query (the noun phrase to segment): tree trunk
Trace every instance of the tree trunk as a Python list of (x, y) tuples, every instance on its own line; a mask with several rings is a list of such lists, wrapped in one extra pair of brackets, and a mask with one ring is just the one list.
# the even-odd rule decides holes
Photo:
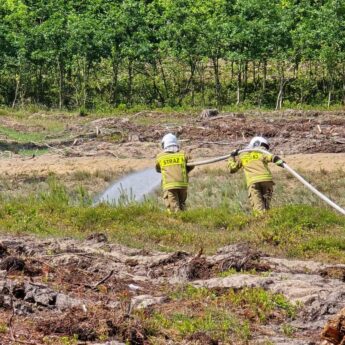
[(156, 80), (160, 73), (158, 69), (158, 67), (156, 61), (153, 61), (151, 64), (153, 71), (153, 75), (151, 76), (153, 85), (154, 93), (155, 93), (151, 99), (150, 101), (151, 103), (155, 100), (159, 102), (161, 104), (158, 106), (165, 106), (165, 98), (162, 92), (157, 84)]
[(276, 110), (282, 109), (283, 99), (284, 86), (286, 82), (284, 76), (284, 64), (282, 61), (278, 66), (279, 76), (280, 74), (279, 90), (276, 102)]
[(294, 65), (294, 78), (297, 79), (298, 79), (299, 73), (299, 61), (298, 63), (297, 58)]
[(258, 106), (261, 107), (266, 90), (267, 71), (267, 61), (265, 58), (262, 63), (262, 85), (260, 95), (259, 94)]
[(205, 100), (205, 69), (206, 69), (204, 64), (202, 63), (200, 63), (200, 81), (201, 87), (202, 101), (202, 105), (204, 108), (206, 103)]
[(118, 58), (113, 56), (112, 61), (112, 78), (110, 90), (110, 103), (114, 105), (116, 104), (117, 100), (117, 87), (118, 83), (119, 65), (119, 60)]
[(128, 90), (127, 101), (128, 105), (131, 105), (132, 103), (132, 94), (133, 76), (133, 61), (130, 59), (128, 62)]
[[(178, 104), (181, 106), (182, 105), (182, 101), (184, 97), (190, 90), (190, 85), (194, 86), (194, 77), (196, 66), (196, 62), (191, 59), (190, 59), (189, 63), (190, 71), (190, 76), (188, 80), (184, 89), (180, 92)], [(193, 89), (192, 91), (192, 104), (193, 102)]]
[(40, 103), (45, 102), (45, 98), (43, 97), (44, 93), (43, 80), (43, 75), (42, 71), (43, 67), (41, 66), (40, 65), (39, 72), (39, 82), (38, 93), (39, 91), (38, 98), (38, 102)]
[(59, 79), (59, 109), (62, 109), (64, 103), (63, 96), (63, 88), (64, 82), (63, 77), (64, 75), (63, 66), (60, 61), (60, 59), (58, 59), (58, 63)]
[(253, 87), (255, 91), (256, 89), (256, 65), (255, 60), (252, 61), (253, 71), (253, 79), (252, 83), (253, 81)]
[(236, 105), (239, 105), (241, 101), (241, 94), (240, 92), (242, 84), (242, 62), (240, 61), (238, 66), (237, 81), (237, 86), (236, 99), (237, 97)]
[(87, 96), (87, 63), (86, 58), (84, 58), (83, 61), (83, 97), (82, 104), (83, 102), (83, 107), (86, 108)]
[(276, 108), (274, 109), (279, 110), (282, 108), (283, 96), (284, 80), (281, 76), (280, 81), (279, 90), (276, 102)]
[(266, 89), (267, 73), (267, 60), (264, 60), (263, 65), (263, 75), (262, 88), (263, 94), (265, 93)]
[(343, 67), (342, 80), (343, 83), (342, 86), (343, 93), (342, 98), (342, 104), (345, 105), (345, 65), (341, 66)]
[(216, 103), (218, 107), (220, 103), (220, 93), (221, 87), (219, 75), (219, 61), (218, 57), (213, 57), (212, 61), (213, 61), (214, 74), (215, 82), (215, 93)]
[(161, 58), (158, 58), (158, 62), (160, 71), (162, 77), (164, 88), (164, 94), (165, 102), (169, 97), (169, 90), (167, 80), (164, 69), (163, 64)]
[(14, 108), (16, 104), (18, 96), (19, 89), (20, 85), (20, 75), (16, 75), (16, 82), (15, 93), (14, 98), (12, 104), (12, 108)]
[(192, 94), (191, 96), (191, 100), (192, 106), (195, 106), (195, 86), (194, 77), (196, 69), (197, 63), (197, 62), (191, 60), (190, 63), (190, 69), (191, 73), (190, 82)]
[(248, 80), (248, 61), (245, 61), (244, 68), (243, 76), (244, 82), (243, 98), (242, 101), (245, 101), (247, 96)]
[(333, 80), (330, 81), (330, 86), (328, 91), (328, 95), (327, 106), (329, 109), (331, 104), (332, 99), (332, 95), (334, 90)]

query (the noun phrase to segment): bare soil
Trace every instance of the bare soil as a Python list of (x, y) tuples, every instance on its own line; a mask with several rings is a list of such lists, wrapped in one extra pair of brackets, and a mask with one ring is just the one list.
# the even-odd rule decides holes
[[(0, 158), (0, 171), (7, 176), (29, 175), (46, 176), (50, 173), (66, 175), (79, 171), (94, 173), (98, 171), (112, 171), (116, 176), (132, 170), (139, 170), (153, 165), (155, 156), (160, 150), (160, 141), (163, 135), (169, 131), (178, 134), (182, 147), (190, 153), (194, 159), (227, 154), (236, 147), (245, 146), (253, 135), (263, 135), (270, 139), (271, 151), (285, 157), (292, 166), (308, 170), (336, 170), (344, 167), (345, 157), (345, 112), (311, 112), (287, 111), (274, 113), (224, 113), (217, 117), (208, 119), (202, 119), (194, 116), (170, 115), (146, 112), (139, 113), (126, 118), (115, 117), (102, 118), (85, 123), (74, 119), (66, 120), (65, 129), (60, 138), (50, 139), (48, 135), (44, 143), (12, 143), (10, 147), (11, 152), (16, 152), (15, 146), (26, 147), (50, 148), (50, 153), (42, 156), (24, 157), (12, 153), (10, 158)], [(0, 122), (9, 128), (25, 132), (37, 130), (37, 126), (31, 126), (12, 119), (3, 117)], [(8, 140), (0, 140), (0, 144), (8, 144)], [(211, 167), (221, 167), (225, 163), (219, 163)]]
[[(5, 345), (17, 343), (32, 344), (58, 344), (62, 336), (76, 337), (81, 344), (116, 344), (114, 342), (134, 344), (150, 344), (150, 332), (145, 321), (157, 311), (171, 310), (181, 303), (170, 298), (170, 292), (182, 284), (189, 284), (214, 290), (219, 295), (222, 290), (231, 288), (236, 290), (248, 287), (262, 287), (274, 293), (282, 293), (293, 303), (299, 303), (297, 315), (292, 319), (287, 319), (282, 315), (274, 314), (264, 325), (254, 318), (250, 322), (252, 337), (248, 344), (263, 344), (269, 340), (276, 344), (320, 344), (322, 325), (345, 305), (344, 265), (326, 265), (322, 263), (274, 258), (245, 245), (235, 245), (222, 248), (213, 256), (205, 256), (200, 252), (196, 257), (184, 252), (166, 253), (144, 251), (108, 243), (106, 236), (102, 234), (94, 234), (83, 242), (70, 239), (50, 239), (42, 240), (31, 237), (1, 237), (0, 280), (0, 318), (3, 329), (0, 333), (0, 343)], [(197, 332), (182, 340), (172, 334), (155, 334), (156, 339), (162, 338), (166, 344), (208, 344), (226, 344), (208, 334)], [(282, 321), (288, 324), (296, 331), (291, 338), (283, 334), (279, 325)], [(218, 273), (233, 269), (240, 273), (221, 278)], [(233, 310), (241, 316), (251, 312), (243, 306)], [(325, 272), (337, 270), (343, 274), (325, 276)], [(146, 313), (144, 319), (137, 316), (138, 309)], [(257, 274), (243, 273), (248, 270), (257, 269)]]

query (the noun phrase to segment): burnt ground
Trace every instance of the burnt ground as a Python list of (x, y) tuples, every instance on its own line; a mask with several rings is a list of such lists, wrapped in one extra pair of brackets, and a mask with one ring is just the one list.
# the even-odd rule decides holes
[[(224, 113), (219, 116), (207, 119), (195, 118), (180, 119), (177, 124), (162, 115), (146, 113), (140, 117), (130, 118), (117, 118), (99, 119), (88, 124), (89, 132), (98, 132), (97, 141), (107, 137), (115, 136), (120, 144), (131, 142), (159, 143), (163, 135), (168, 131), (175, 132), (189, 149), (200, 149), (217, 144), (219, 149), (219, 145), (226, 144), (235, 147), (246, 144), (251, 137), (257, 135), (263, 135), (269, 139), (274, 150), (285, 154), (306, 153), (316, 153), (320, 152), (329, 153), (345, 152), (345, 112), (302, 112), (286, 111), (272, 115), (272, 113)], [(74, 130), (85, 130), (85, 127), (79, 127)], [(140, 151), (139, 147), (135, 148)]]
[[(268, 256), (244, 245), (234, 245), (222, 248), (214, 256), (205, 256), (200, 252), (196, 257), (184, 252), (164, 253), (133, 249), (109, 243), (104, 234), (94, 234), (84, 241), (68, 239), (39, 239), (32, 237), (0, 237), (0, 344), (66, 344), (60, 341), (69, 335), (79, 344), (151, 344), (152, 331), (146, 322), (154, 313), (175, 308), (180, 303), (170, 297), (172, 292), (182, 285), (189, 284), (198, 288), (203, 287), (219, 294), (230, 289), (237, 291), (247, 288), (261, 288), (274, 293), (281, 293), (293, 304), (297, 306), (297, 314), (288, 319), (275, 310), (265, 323), (260, 323), (244, 305), (233, 310), (249, 321), (252, 336), (244, 344), (267, 344), (269, 340), (274, 344), (321, 344), (320, 333), (325, 322), (345, 305), (345, 265), (327, 265), (317, 262), (280, 259)], [(196, 332), (182, 339), (173, 334), (158, 331), (153, 335), (164, 344), (229, 344), (205, 332)], [(282, 321), (295, 331), (288, 336), (281, 331)], [(222, 277), (219, 273), (233, 269), (234, 274)], [(235, 340), (230, 344), (243, 344)]]
[[(255, 135), (263, 135), (269, 139), (274, 151), (286, 154), (307, 153), (334, 153), (345, 152), (345, 111), (300, 111), (289, 110), (278, 112), (267, 112), (222, 113), (218, 116), (204, 119), (198, 116), (179, 113), (173, 114), (145, 111), (126, 117), (106, 117), (87, 122), (81, 122), (72, 118), (64, 117), (65, 129), (56, 137), (47, 135), (44, 142), (17, 142), (1, 138), (0, 143), (1, 150), (9, 150), (15, 152), (22, 148), (35, 149), (49, 148), (53, 152), (61, 155), (73, 157), (103, 155), (119, 158), (152, 158), (159, 149), (159, 144), (163, 135), (170, 131), (176, 133), (182, 142), (184, 147), (190, 150), (198, 150), (199, 156), (206, 155), (217, 152), (227, 152), (235, 147), (247, 144), (251, 137)], [(3, 117), (1, 122), (13, 130), (24, 132), (32, 132), (34, 128), (19, 123)]]

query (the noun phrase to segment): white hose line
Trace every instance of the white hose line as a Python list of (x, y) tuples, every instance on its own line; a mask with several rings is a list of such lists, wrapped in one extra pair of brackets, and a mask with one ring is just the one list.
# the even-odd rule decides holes
[(342, 208), (336, 204), (326, 196), (320, 192), (314, 187), (309, 183), (301, 176), (285, 163), (284, 162), (283, 166), (286, 170), (296, 178), (302, 183), (310, 190), (329, 205), (335, 209), (342, 214), (345, 215), (345, 209)]
[[(231, 154), (228, 154), (228, 155), (216, 157), (217, 158), (213, 158), (206, 160), (194, 162), (191, 162), (187, 163), (187, 166), (197, 166), (209, 164), (224, 160), (225, 160), (231, 157)], [(259, 149), (242, 149), (244, 150), (240, 150), (239, 153), (245, 152), (249, 152), (256, 151), (258, 152), (270, 154), (269, 152)]]
[[(189, 162), (188, 161), (187, 166), (191, 167), (209, 164), (224, 160), (225, 160), (231, 157), (231, 154), (228, 154), (228, 155), (216, 157), (217, 158), (213, 158), (206, 160), (194, 162)], [(269, 152), (259, 149), (242, 149), (244, 150), (240, 150), (239, 153), (245, 152), (249, 152), (256, 151), (258, 152), (270, 154)]]
[[(311, 191), (324, 201), (330, 206), (342, 214), (345, 215), (345, 209), (344, 209), (335, 203), (326, 196), (320, 192), (314, 187), (295, 171), (289, 166), (285, 163), (284, 162), (283, 166), (286, 170), (303, 184)], [(227, 158), (231, 157), (231, 154), (225, 156), (217, 157), (213, 159), (206, 160), (193, 163), (194, 162), (187, 163), (187, 166), (195, 166), (213, 163), (214, 162), (216, 162), (227, 159)], [(265, 150), (261, 149), (244, 149), (239, 151), (239, 153), (248, 152), (254, 152), (252, 151), (259, 152), (265, 154), (271, 154), (271, 153)]]
[(191, 166), (195, 167), (194, 166), (204, 165), (214, 163), (220, 161), (225, 160), (231, 157), (231, 154), (226, 155), (202, 161), (192, 162), (187, 163), (187, 166), (191, 167)]

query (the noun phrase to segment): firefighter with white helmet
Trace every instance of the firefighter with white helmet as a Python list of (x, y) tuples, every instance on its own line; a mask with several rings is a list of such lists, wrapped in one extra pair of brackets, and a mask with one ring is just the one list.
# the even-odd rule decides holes
[(162, 139), (161, 144), (163, 151), (156, 156), (156, 171), (162, 173), (162, 180), (163, 198), (168, 211), (171, 212), (176, 212), (185, 209), (185, 203), (187, 198), (188, 180), (188, 174), (194, 167), (187, 167), (187, 163), (190, 158), (181, 150), (177, 139), (175, 135), (171, 133), (167, 133)]
[[(253, 152), (244, 152), (239, 154), (239, 150), (234, 150), (228, 162), (228, 166), (230, 170), (230, 173), (234, 173), (243, 167), (248, 189), (248, 196), (254, 212), (261, 212), (269, 209), (273, 193), (273, 188), (274, 184), (272, 174), (268, 167), (268, 163), (272, 162), (282, 167), (284, 162), (280, 157), (271, 154), (252, 151)], [(265, 150), (269, 150), (269, 142), (263, 137), (257, 136), (252, 139), (247, 147), (249, 149), (254, 149), (256, 148)]]
[(269, 149), (269, 145), (267, 139), (263, 138), (265, 137), (258, 136), (256, 136), (252, 138), (248, 146), (249, 149), (262, 146), (263, 148), (267, 150)]

